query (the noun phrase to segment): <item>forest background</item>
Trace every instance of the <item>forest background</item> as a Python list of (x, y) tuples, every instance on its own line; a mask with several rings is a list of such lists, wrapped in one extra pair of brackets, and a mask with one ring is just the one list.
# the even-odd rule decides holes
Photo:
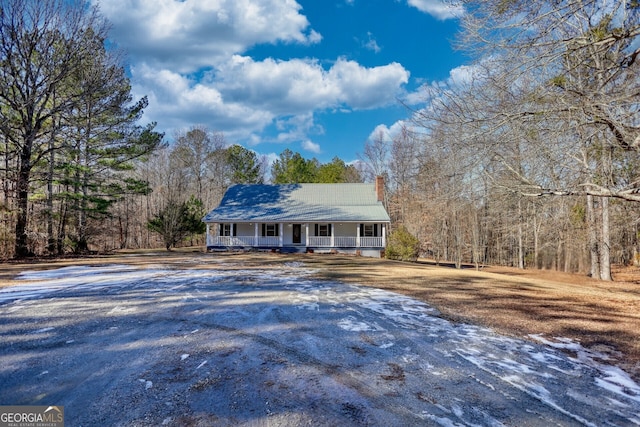
[(468, 79), (450, 86), (424, 87), (425, 108), (410, 112), (402, 132), (393, 137), (383, 134), (363, 143), (360, 160), (349, 165), (337, 157), (325, 165), (286, 148), (272, 165), (254, 151), (227, 142), (223, 134), (198, 123), (173, 135), (171, 145), (151, 124), (140, 124), (148, 99), (133, 100), (122, 54), (107, 48), (108, 24), (97, 9), (75, 0), (5, 0), (0, 10), (0, 246), (0, 257), (6, 259), (156, 247), (204, 243), (202, 216), (219, 202), (227, 187), (236, 183), (369, 182), (379, 175), (386, 177), (386, 204), (395, 230), (402, 225), (418, 238), (422, 255), (442, 262), (488, 264), (578, 272), (611, 281), (611, 263), (639, 263), (640, 213), (640, 59), (640, 3), (635, 0), (596, 1), (580, 0), (530, 2), (496, 0), (465, 1), (458, 46), (473, 55)]

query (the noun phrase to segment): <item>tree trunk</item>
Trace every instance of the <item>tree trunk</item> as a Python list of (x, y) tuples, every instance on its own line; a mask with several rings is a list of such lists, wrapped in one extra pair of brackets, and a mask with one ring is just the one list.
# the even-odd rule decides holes
[[(56, 254), (64, 254), (64, 244), (66, 236), (66, 227), (68, 219), (68, 202), (66, 199), (61, 202), (60, 206), (59, 221), (58, 229), (56, 239)], [(68, 192), (68, 185), (67, 187), (64, 192)]]
[(537, 216), (534, 212), (533, 221), (533, 227), (534, 249), (534, 268), (540, 268), (539, 261), (539, 231), (537, 219)]
[(600, 261), (596, 223), (596, 219), (594, 203), (594, 199), (592, 195), (587, 195), (587, 219), (588, 241), (590, 256), (590, 277), (595, 278), (600, 278)]
[(54, 227), (53, 202), (53, 184), (54, 166), (55, 156), (53, 148), (54, 142), (54, 138), (52, 133), (49, 149), (51, 149), (47, 175), (47, 198), (46, 202), (47, 206), (46, 216), (47, 226), (47, 253), (52, 256), (55, 252), (56, 246), (55, 242)]
[(457, 212), (454, 212), (454, 225), (453, 229), (454, 233), (455, 255), (455, 266), (458, 270), (462, 268), (462, 251), (463, 239), (462, 232), (463, 232), (460, 218), (458, 217)]
[(14, 255), (16, 259), (25, 258), (31, 255), (31, 251), (28, 248), (27, 230), (28, 218), (28, 207), (29, 185), (31, 169), (31, 143), (25, 140), (25, 146), (21, 151), (19, 168), (16, 187), (17, 195), (17, 215), (15, 229), (15, 246)]
[(602, 219), (600, 250), (600, 279), (610, 281), (612, 280), (611, 272), (610, 249), (610, 232), (609, 209), (609, 198), (603, 197), (601, 201)]
[(524, 260), (523, 236), (523, 225), (522, 227), (523, 218), (521, 201), (519, 198), (518, 203), (518, 269), (525, 269)]
[(475, 208), (471, 214), (471, 218), (472, 224), (471, 223), (472, 243), (472, 254), (474, 265), (477, 272), (479, 269), (480, 258), (481, 248), (481, 242), (480, 233), (481, 233), (478, 215), (477, 209), (476, 211)]

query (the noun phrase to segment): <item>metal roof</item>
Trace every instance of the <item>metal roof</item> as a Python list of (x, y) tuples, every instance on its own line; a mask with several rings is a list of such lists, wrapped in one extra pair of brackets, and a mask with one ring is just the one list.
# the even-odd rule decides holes
[(377, 199), (374, 184), (346, 183), (344, 184), (291, 184), (277, 185), (255, 184), (240, 184), (230, 187), (226, 192), (219, 206), (211, 211), (203, 218), (204, 222), (218, 223), (225, 222), (357, 222), (389, 222), (390, 218), (382, 204)]

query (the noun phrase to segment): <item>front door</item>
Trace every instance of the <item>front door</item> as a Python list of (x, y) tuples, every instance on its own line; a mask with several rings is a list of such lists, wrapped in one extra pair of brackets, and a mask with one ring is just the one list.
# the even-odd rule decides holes
[(293, 231), (292, 229), (293, 236), (292, 238), (293, 244), (301, 244), (302, 240), (301, 239), (301, 235), (302, 231), (301, 224), (293, 224)]

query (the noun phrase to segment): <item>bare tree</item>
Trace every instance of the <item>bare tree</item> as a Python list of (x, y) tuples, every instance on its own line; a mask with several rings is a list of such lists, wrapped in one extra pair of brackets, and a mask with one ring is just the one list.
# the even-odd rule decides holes
[[(419, 123), (428, 128), (439, 128), (448, 135), (451, 145), (466, 153), (465, 158), (484, 158), (492, 162), (493, 183), (528, 196), (560, 195), (565, 196), (588, 196), (640, 201), (640, 171), (629, 179), (618, 179), (628, 163), (637, 161), (640, 150), (640, 128), (637, 120), (640, 90), (637, 57), (640, 51), (636, 44), (640, 34), (640, 6), (635, 2), (620, 0), (609, 2), (578, 0), (536, 2), (464, 1), (468, 13), (463, 18), (464, 33), (460, 45), (480, 55), (468, 80), (432, 94), (430, 107), (418, 113)], [(608, 201), (599, 200), (597, 240), (599, 277), (610, 280)], [(519, 264), (523, 264), (524, 229), (518, 232)]]
[(372, 141), (367, 141), (364, 147), (364, 151), (359, 157), (367, 166), (365, 172), (365, 179), (372, 182), (376, 176), (384, 176), (388, 178), (389, 166), (388, 162), (389, 150), (389, 142), (387, 137), (381, 129)]
[(389, 149), (389, 181), (388, 186), (390, 193), (390, 197), (388, 197), (388, 209), (393, 221), (405, 225), (411, 233), (417, 234), (418, 230), (406, 221), (411, 210), (411, 206), (415, 197), (413, 188), (420, 165), (421, 159), (421, 150), (423, 145), (417, 136), (404, 124), (398, 134), (393, 137)]
[(223, 134), (218, 132), (213, 132), (204, 126), (193, 126), (187, 131), (177, 131), (174, 137), (175, 143), (171, 154), (174, 159), (175, 165), (183, 169), (195, 187), (195, 195), (198, 199), (203, 200), (205, 184), (209, 184), (213, 174), (210, 169), (215, 162), (215, 156), (222, 158), (226, 143)]

